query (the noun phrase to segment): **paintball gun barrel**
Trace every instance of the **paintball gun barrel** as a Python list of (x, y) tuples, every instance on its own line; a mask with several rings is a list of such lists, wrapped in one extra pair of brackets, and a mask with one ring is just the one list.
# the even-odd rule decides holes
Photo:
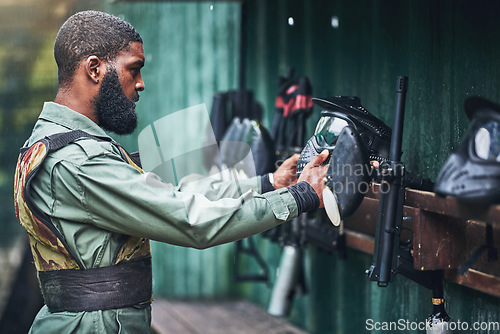
[(394, 121), (389, 160), (387, 164), (380, 166), (381, 182), (374, 253), (373, 263), (367, 271), (368, 278), (372, 281), (376, 281), (379, 286), (386, 286), (392, 281), (395, 274), (400, 273), (420, 284), (432, 289), (432, 283), (428, 274), (413, 269), (413, 259), (411, 253), (411, 242), (401, 243), (402, 223), (407, 218), (403, 216), (404, 196), (405, 188), (415, 180), (413, 176), (410, 177), (410, 173), (406, 173), (404, 165), (401, 161), (401, 154), (404, 115), (408, 85), (408, 77), (400, 76), (397, 80), (396, 95), (397, 95)]
[(404, 113), (408, 83), (408, 77), (398, 77), (396, 90), (397, 96), (394, 124), (391, 142), (389, 161), (389, 165), (381, 166), (383, 176), (381, 189), (385, 188), (387, 191), (380, 194), (380, 198), (376, 234), (376, 242), (374, 256), (375, 262), (370, 268), (368, 274), (369, 278), (378, 282), (379, 285), (385, 286), (388, 282), (392, 280), (394, 266), (393, 253), (399, 248), (400, 226), (398, 223), (402, 221), (402, 211), (404, 196), (403, 176), (404, 168), (400, 160), (401, 156), (402, 137), (404, 118)]

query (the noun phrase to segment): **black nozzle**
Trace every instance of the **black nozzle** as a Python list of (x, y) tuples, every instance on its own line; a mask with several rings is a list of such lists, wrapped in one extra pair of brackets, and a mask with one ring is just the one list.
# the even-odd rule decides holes
[(399, 92), (406, 93), (408, 89), (408, 77), (406, 76), (399, 76), (397, 80), (397, 83), (396, 92)]

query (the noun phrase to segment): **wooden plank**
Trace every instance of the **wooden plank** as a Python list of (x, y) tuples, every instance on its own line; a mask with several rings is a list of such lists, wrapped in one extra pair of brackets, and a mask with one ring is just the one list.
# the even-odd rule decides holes
[(465, 253), (466, 247), (466, 229), (465, 225), (462, 221), (452, 217), (437, 214), (431, 212), (419, 211), (414, 220), (413, 242), (414, 242), (413, 254), (414, 258), (414, 268), (418, 270), (432, 270), (457, 268), (461, 266), (466, 259), (468, 254)]
[[(404, 216), (413, 217), (413, 221), (405, 222), (404, 227), (405, 233), (411, 233), (402, 236), (402, 240), (413, 236), (413, 246), (414, 268), (418, 270), (445, 270), (446, 279), (496, 296), (500, 295), (500, 261), (490, 261), (485, 250), (464, 276), (458, 275), (457, 270), (480, 247), (486, 243), (486, 222), (493, 226), (493, 234), (494, 246), (499, 250), (500, 232), (500, 206), (483, 207), (460, 202), (452, 198), (443, 198), (433, 193), (407, 189), (404, 210)], [(349, 247), (368, 253), (373, 253), (375, 230), (377, 220), (380, 189), (379, 184), (374, 184), (356, 212), (350, 218), (345, 220), (346, 242)]]
[[(465, 224), (466, 228), (465, 232), (467, 241), (466, 248), (467, 258), (471, 255), (476, 252), (478, 248), (486, 244), (486, 223), (473, 220), (467, 220)], [(471, 268), (489, 275), (493, 275), (500, 278), (500, 260), (493, 260), (488, 258), (488, 250), (484, 250), (481, 255), (471, 267)], [(500, 225), (492, 225), (493, 246), (497, 249), (497, 255), (500, 256), (499, 252), (500, 252)]]
[(456, 199), (449, 197), (443, 197), (439, 196), (434, 193), (415, 190), (411, 189), (406, 189), (406, 205), (414, 207), (424, 211), (427, 211), (449, 216), (460, 219), (465, 219), (463, 218), (478, 220), (500, 226), (500, 205), (484, 206), (456, 200)]
[(378, 204), (379, 203), (378, 199), (371, 198), (369, 197), (365, 197), (359, 207), (354, 213), (354, 214), (346, 219), (344, 223), (345, 227), (351, 230), (370, 235), (374, 236), (375, 234), (377, 220)]
[(267, 313), (266, 311), (247, 301), (221, 301), (199, 300), (172, 300), (156, 299), (152, 306), (152, 329), (155, 334), (229, 334), (238, 333), (253, 334), (270, 333), (305, 334), (305, 332), (289, 323), (283, 319), (275, 317)]
[[(500, 225), (500, 205), (485, 206), (457, 200), (457, 199), (450, 197), (443, 197), (431, 192), (423, 191), (407, 188), (405, 194), (405, 205), (411, 207), (425, 211), (433, 212), (438, 214), (445, 215), (460, 219), (467, 218), (494, 224), (496, 225)], [(370, 190), (365, 197), (378, 200), (380, 193), (380, 184), (372, 184)]]
[(471, 269), (461, 276), (456, 270), (445, 271), (445, 278), (449, 280), (457, 283), (494, 296), (500, 297), (500, 277), (491, 275), (472, 269)]
[(374, 237), (369, 235), (345, 229), (346, 241), (346, 245), (351, 248), (370, 254), (373, 254), (374, 250)]
[(249, 328), (243, 328), (246, 326), (239, 326), (240, 324), (235, 325), (232, 321), (231, 317), (228, 313), (224, 319), (217, 311), (206, 302), (198, 302), (176, 301), (173, 305), (173, 312), (183, 319), (184, 322), (189, 323), (196, 329), (196, 333), (203, 334), (217, 334), (222, 332), (220, 331), (227, 331), (227, 333), (234, 332), (238, 326), (240, 330), (248, 332), (250, 334), (255, 333)]
[(191, 326), (191, 324), (187, 323), (180, 317), (177, 314), (174, 310), (174, 306), (170, 303), (163, 299), (155, 299), (152, 305), (152, 321), (151, 326), (154, 333), (159, 334), (195, 334), (197, 333), (196, 329)]
[[(414, 236), (414, 267), (418, 270), (425, 270), (458, 269), (476, 252), (478, 248), (486, 244), (486, 223), (473, 220), (455, 218), (447, 215), (442, 215), (430, 212), (420, 211), (415, 221)], [(490, 275), (500, 276), (500, 261), (490, 261), (486, 249), (471, 267)], [(492, 232), (493, 234), (494, 246), (498, 249), (500, 237), (500, 228), (494, 226)]]
[[(218, 304), (225, 309), (227, 313), (230, 313), (233, 319), (237, 319), (240, 323), (244, 323), (253, 328), (256, 334), (259, 333), (276, 333), (299, 334), (305, 334), (305, 332), (297, 327), (294, 326), (285, 320), (271, 315), (259, 307), (251, 303), (244, 301), (235, 301), (230, 303)], [(237, 331), (233, 333), (247, 333), (242, 331)]]

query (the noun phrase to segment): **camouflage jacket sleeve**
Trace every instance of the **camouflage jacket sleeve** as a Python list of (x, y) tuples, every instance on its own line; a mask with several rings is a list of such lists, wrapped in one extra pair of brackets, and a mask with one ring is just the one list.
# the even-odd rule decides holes
[(241, 239), (273, 227), (298, 215), (296, 204), (291, 194), (285, 189), (262, 194), (255, 190), (258, 186), (258, 178), (237, 182), (221, 182), (215, 179), (193, 176), (183, 179), (177, 187), (161, 182), (153, 173), (142, 173), (122, 160), (119, 154), (113, 154), (111, 149), (103, 149), (102, 145), (89, 140), (83, 140), (79, 145), (85, 152), (85, 158), (74, 159), (68, 158), (68, 150), (64, 149), (57, 153), (52, 161), (48, 160), (47, 179), (38, 187), (50, 187), (50, 192), (38, 192), (42, 195), (39, 200), (45, 203), (46, 209), (57, 224), (71, 226), (64, 222), (78, 222), (116, 233), (131, 235), (173, 244), (201, 249)]

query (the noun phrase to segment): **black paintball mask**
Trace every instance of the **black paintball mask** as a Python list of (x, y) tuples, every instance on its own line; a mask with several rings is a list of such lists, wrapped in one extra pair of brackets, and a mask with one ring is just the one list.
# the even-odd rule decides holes
[(346, 125), (339, 133), (335, 146), (330, 154), (329, 165), (325, 182), (326, 186), (323, 192), (323, 197), (324, 205), (327, 215), (332, 223), (336, 226), (340, 225), (340, 221), (352, 215), (359, 206), (370, 186), (370, 167), (366, 148), (357, 130), (349, 125)]
[(327, 98), (313, 98), (313, 102), (323, 109), (314, 134), (308, 141), (301, 153), (297, 166), (297, 176), (299, 177), (305, 165), (314, 157), (326, 149), (330, 152), (330, 156), (323, 164), (329, 164), (326, 183), (327, 188), (323, 195), (327, 214), (334, 225), (338, 225), (342, 219), (347, 218), (357, 209), (369, 187), (369, 180), (370, 170), (369, 161), (376, 160), (380, 163), (388, 162), (391, 136), (391, 129), (380, 120), (369, 112), (362, 106), (358, 97), (344, 96), (338, 96)]
[[(381, 164), (388, 161), (391, 137), (391, 130), (385, 123), (369, 112), (361, 105), (359, 97), (351, 96), (336, 96), (328, 98), (313, 98), (312, 101), (323, 109), (320, 120), (318, 122), (313, 136), (309, 139), (301, 153), (297, 166), (297, 176), (299, 176), (305, 165), (315, 156), (319, 154), (325, 149), (332, 152), (343, 128), (349, 126), (358, 133), (367, 151), (367, 158), (370, 160), (376, 160)], [(325, 164), (329, 163), (328, 159)]]
[(434, 189), (435, 193), (445, 196), (449, 195), (465, 201), (486, 205), (500, 203), (500, 106), (482, 97), (470, 97), (465, 100), (464, 106), (466, 113), (471, 122), (468, 130), (459, 146), (447, 159), (440, 171)]

